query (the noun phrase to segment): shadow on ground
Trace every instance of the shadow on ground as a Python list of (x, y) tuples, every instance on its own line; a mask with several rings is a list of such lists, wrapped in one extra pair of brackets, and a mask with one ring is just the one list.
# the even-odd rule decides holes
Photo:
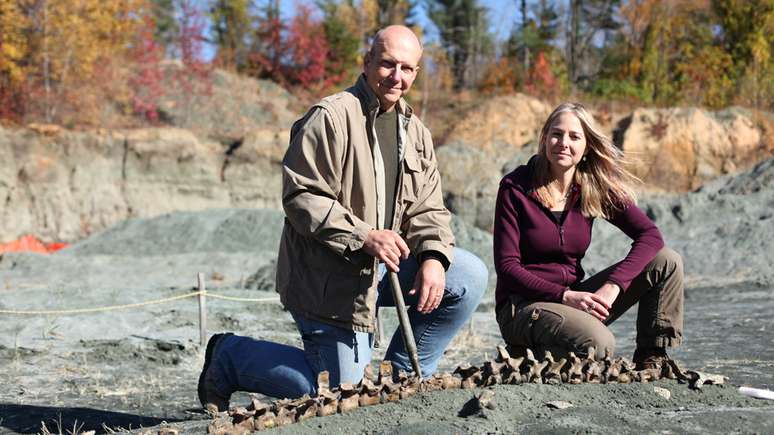
[(79, 433), (92, 430), (99, 434), (109, 433), (115, 430), (154, 426), (167, 422), (171, 423), (179, 421), (90, 408), (78, 407), (58, 407), (10, 404), (2, 403), (0, 407), (0, 432), (7, 430), (18, 433), (41, 433), (43, 424), (53, 433)]

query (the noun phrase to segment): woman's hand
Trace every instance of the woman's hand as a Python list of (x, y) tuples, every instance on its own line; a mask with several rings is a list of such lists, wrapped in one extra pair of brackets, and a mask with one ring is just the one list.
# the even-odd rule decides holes
[(567, 289), (564, 294), (562, 299), (562, 303), (588, 313), (602, 322), (609, 316), (609, 310), (611, 306), (603, 296), (597, 293), (593, 293), (578, 291)]
[(610, 309), (620, 293), (620, 288), (617, 284), (610, 282), (606, 282), (594, 293), (601, 297), (605, 300), (607, 309)]

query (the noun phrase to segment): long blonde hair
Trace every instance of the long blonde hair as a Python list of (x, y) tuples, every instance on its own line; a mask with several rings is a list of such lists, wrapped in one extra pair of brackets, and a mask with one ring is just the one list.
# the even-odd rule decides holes
[(591, 114), (580, 103), (563, 103), (553, 110), (547, 119), (540, 133), (538, 152), (535, 163), (533, 177), (536, 197), (549, 209), (555, 205), (549, 187), (551, 181), (549, 163), (546, 157), (546, 150), (550, 129), (562, 114), (571, 113), (577, 117), (581, 124), (586, 141), (586, 154), (576, 167), (573, 180), (581, 189), (581, 211), (584, 216), (610, 218), (613, 212), (623, 209), (637, 200), (633, 185), (641, 181), (624, 167), (631, 163), (625, 159), (624, 155), (599, 128)]

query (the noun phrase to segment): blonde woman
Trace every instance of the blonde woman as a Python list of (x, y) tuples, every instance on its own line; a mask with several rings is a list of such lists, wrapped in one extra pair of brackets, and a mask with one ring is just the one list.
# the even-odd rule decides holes
[[(584, 356), (589, 346), (595, 346), (598, 357), (603, 357), (606, 350), (614, 351), (615, 338), (607, 326), (639, 301), (635, 362), (639, 369), (660, 366), (667, 357), (666, 348), (679, 345), (682, 339), (683, 317), (683, 268), (681, 256), (666, 247), (657, 226), (636, 206), (636, 198), (631, 186), (637, 179), (623, 168), (623, 155), (597, 127), (593, 118), (581, 104), (566, 103), (557, 107), (549, 116), (540, 133), (538, 153), (529, 162), (504, 177), (500, 184), (495, 214), (494, 251), (497, 276), (496, 301), (497, 320), (506, 343), (515, 351), (528, 347), (540, 354), (549, 349), (556, 357), (571, 351)], [(630, 250), (623, 260), (584, 280), (581, 261), (591, 241), (594, 218), (605, 218), (633, 240)]]

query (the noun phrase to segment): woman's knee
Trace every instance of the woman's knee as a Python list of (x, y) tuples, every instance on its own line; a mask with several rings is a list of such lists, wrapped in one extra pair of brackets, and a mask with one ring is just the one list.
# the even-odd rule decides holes
[(681, 255), (669, 247), (664, 247), (659, 251), (651, 262), (651, 266), (669, 271), (674, 271), (683, 274), (683, 260)]
[(599, 359), (603, 358), (608, 351), (611, 355), (614, 353), (616, 344), (614, 335), (612, 333), (608, 328), (604, 327), (596, 330), (590, 338), (588, 346), (586, 348), (593, 346), (596, 351), (596, 357)]
[(587, 356), (590, 347), (595, 348), (596, 358), (603, 358), (608, 351), (612, 355), (615, 350), (616, 343), (615, 338), (611, 331), (601, 323), (592, 327), (584, 328), (570, 339), (569, 348), (578, 355)]

